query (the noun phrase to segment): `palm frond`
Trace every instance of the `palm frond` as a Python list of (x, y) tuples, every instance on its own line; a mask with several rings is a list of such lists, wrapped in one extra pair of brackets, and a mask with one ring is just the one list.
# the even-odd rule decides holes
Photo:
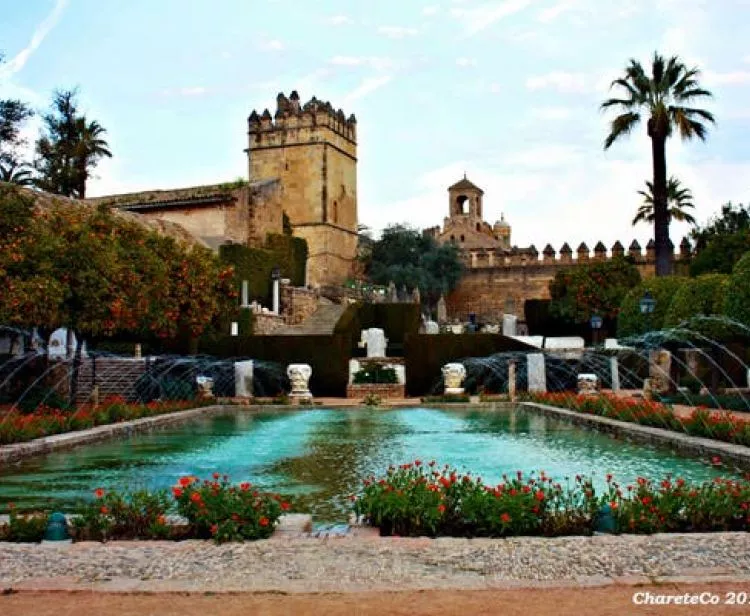
[(639, 113), (633, 112), (630, 112), (617, 116), (611, 123), (610, 133), (605, 140), (604, 150), (608, 149), (621, 136), (629, 134), (639, 123), (641, 118)]

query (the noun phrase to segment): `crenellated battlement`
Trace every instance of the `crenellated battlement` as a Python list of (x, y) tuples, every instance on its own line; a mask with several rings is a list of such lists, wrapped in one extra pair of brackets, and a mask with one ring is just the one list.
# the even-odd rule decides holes
[[(573, 266), (605, 261), (618, 257), (629, 256), (638, 265), (647, 265), (655, 263), (655, 245), (653, 240), (648, 241), (644, 252), (639, 243), (634, 239), (626, 251), (622, 243), (617, 240), (608, 251), (604, 243), (600, 241), (594, 245), (593, 253), (586, 243), (582, 242), (574, 251), (566, 241), (558, 252), (548, 243), (540, 253), (534, 245), (524, 248), (514, 247), (510, 249), (496, 248), (479, 248), (461, 249), (460, 254), (464, 264), (468, 269), (525, 267), (537, 265), (560, 266)], [(689, 259), (691, 252), (691, 244), (685, 236), (674, 254), (675, 262)], [(429, 234), (435, 233), (435, 228), (424, 230)]]
[[(301, 104), (299, 95), (295, 89), (288, 98), (282, 93), (277, 94), (277, 107), (273, 117), (267, 108), (260, 114), (254, 109), (248, 118), (248, 127), (251, 138), (251, 145), (283, 145), (289, 142), (290, 132), (293, 139), (309, 141), (311, 137), (314, 138), (317, 131), (328, 130), (352, 144), (356, 144), (356, 119), (353, 113), (347, 118), (342, 108), (337, 110), (327, 101), (322, 101), (313, 96), (307, 103)], [(320, 138), (326, 139), (321, 133)], [(271, 143), (278, 140), (278, 144)]]

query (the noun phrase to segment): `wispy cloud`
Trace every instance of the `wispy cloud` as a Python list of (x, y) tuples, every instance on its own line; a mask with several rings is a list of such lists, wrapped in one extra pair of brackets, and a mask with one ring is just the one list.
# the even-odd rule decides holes
[(499, 2), (488, 2), (477, 7), (468, 9), (458, 7), (451, 9), (450, 14), (463, 22), (467, 35), (475, 34), (489, 27), (498, 21), (517, 13), (525, 9), (531, 4), (531, 0), (503, 0)]
[(473, 67), (477, 65), (477, 60), (474, 58), (462, 57), (458, 57), (455, 62), (457, 66), (462, 68)]
[(572, 73), (559, 71), (555, 71), (542, 75), (529, 77), (526, 81), (526, 87), (530, 90), (553, 89), (563, 93), (583, 93), (589, 91), (591, 88), (585, 75), (580, 73)]
[(390, 71), (395, 70), (400, 67), (403, 63), (392, 58), (381, 56), (352, 56), (336, 55), (329, 60), (332, 65), (350, 67), (364, 67), (371, 68), (377, 71)]
[(56, 0), (55, 5), (52, 11), (39, 25), (35, 30), (28, 45), (14, 56), (13, 58), (0, 68), (0, 78), (6, 79), (18, 72), (22, 69), (34, 51), (39, 47), (51, 30), (55, 27), (68, 3), (68, 0)]
[(285, 47), (282, 41), (275, 39), (268, 39), (260, 42), (258, 46), (261, 51), (265, 51), (270, 52), (283, 50)]
[(580, 7), (581, 3), (581, 0), (560, 0), (553, 5), (539, 11), (536, 16), (537, 20), (543, 23), (549, 23), (554, 21), (559, 17), (564, 14)]
[(335, 26), (340, 26), (350, 24), (354, 21), (349, 17), (345, 15), (334, 15), (327, 18), (326, 21), (327, 24)]
[(417, 35), (418, 33), (418, 29), (413, 27), (393, 26), (380, 26), (378, 29), (378, 33), (389, 38), (397, 39), (401, 39)]
[(392, 78), (390, 75), (384, 75), (382, 76), (365, 78), (356, 88), (344, 96), (344, 103), (348, 105), (354, 101), (362, 98), (366, 96), (390, 82)]

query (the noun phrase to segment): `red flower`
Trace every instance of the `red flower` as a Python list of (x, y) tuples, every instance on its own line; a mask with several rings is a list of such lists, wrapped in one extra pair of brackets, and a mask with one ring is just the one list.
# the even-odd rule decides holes
[(194, 503), (198, 503), (202, 501), (201, 496), (198, 492), (194, 492), (190, 495), (190, 500)]
[(216, 534), (218, 531), (218, 526), (215, 524), (214, 524), (210, 527), (210, 531), (212, 535), (216, 535)]
[(179, 479), (179, 483), (182, 487), (186, 487), (190, 485), (193, 481), (192, 477), (184, 476)]
[(97, 499), (103, 497), (105, 493), (104, 489), (100, 488), (97, 488), (94, 492), (94, 494)]
[(511, 516), (507, 513), (503, 513), (500, 517), (501, 522), (503, 522), (505, 524), (509, 523), (511, 520)]
[(251, 486), (252, 485), (248, 482), (244, 482), (240, 484), (240, 487), (241, 491), (248, 491)]
[(541, 502), (542, 501), (544, 500), (545, 496), (543, 491), (542, 490), (538, 490), (534, 495), (536, 500)]
[(441, 514), (445, 512), (446, 508), (444, 504), (440, 504), (437, 508), (439, 513), (441, 513)]
[(421, 460), (417, 459), (416, 461), (415, 459), (414, 465), (418, 467), (421, 466), (422, 463)]
[(106, 515), (109, 513), (109, 509), (105, 506), (102, 506), (100, 509), (101, 514)]
[(290, 504), (286, 502), (282, 502), (281, 505), (281, 509), (284, 511), (286, 511), (290, 509)]
[(261, 526), (265, 527), (269, 525), (269, 521), (267, 517), (261, 517), (259, 521), (260, 526)]
[(177, 487), (173, 487), (172, 489), (173, 495), (175, 499), (179, 499), (182, 496), (183, 492), (181, 488)]
[(648, 505), (651, 501), (652, 500), (651, 497), (647, 496), (645, 496), (641, 498), (641, 501), (643, 505)]
[(217, 472), (214, 472), (212, 475), (214, 480), (218, 480), (221, 475)]

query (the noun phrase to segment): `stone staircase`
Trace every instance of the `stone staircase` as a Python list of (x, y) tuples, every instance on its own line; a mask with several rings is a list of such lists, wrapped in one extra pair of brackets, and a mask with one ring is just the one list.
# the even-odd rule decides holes
[(340, 317), (346, 309), (346, 304), (337, 304), (321, 297), (320, 304), (312, 314), (300, 324), (291, 326), (291, 325), (284, 326), (274, 331), (272, 335), (329, 335), (333, 334), (334, 328)]

